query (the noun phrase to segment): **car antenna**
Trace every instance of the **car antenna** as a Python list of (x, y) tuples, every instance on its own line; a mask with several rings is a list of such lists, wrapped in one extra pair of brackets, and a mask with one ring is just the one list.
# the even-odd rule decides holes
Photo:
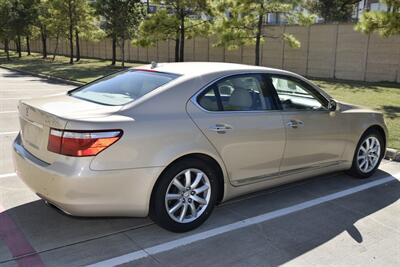
[(156, 61), (152, 61), (151, 64), (151, 69), (153, 69), (157, 67), (158, 63)]

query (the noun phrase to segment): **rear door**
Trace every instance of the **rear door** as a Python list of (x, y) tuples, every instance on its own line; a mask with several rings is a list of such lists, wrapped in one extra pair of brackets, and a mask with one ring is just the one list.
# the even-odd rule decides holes
[(317, 91), (312, 85), (294, 77), (286, 75), (270, 75), (274, 86), (280, 99), (283, 111), (283, 118), (286, 129), (287, 137), (286, 146), (281, 167), (281, 172), (290, 171), (300, 171), (305, 169), (330, 165), (340, 163), (345, 146), (345, 129), (342, 121), (340, 112), (332, 112), (328, 110), (328, 100)]
[(242, 75), (235, 75), (219, 80), (204, 90), (189, 102), (187, 110), (190, 116), (218, 151), (227, 168), (231, 182), (235, 185), (241, 185), (277, 176), (282, 158), (285, 144), (285, 129), (276, 94), (267, 83), (265, 74), (244, 74)]

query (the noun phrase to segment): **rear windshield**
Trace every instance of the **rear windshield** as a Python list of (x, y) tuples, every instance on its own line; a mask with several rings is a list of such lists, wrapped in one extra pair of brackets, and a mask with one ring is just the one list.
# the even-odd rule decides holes
[(161, 86), (177, 78), (179, 76), (175, 74), (140, 70), (129, 70), (120, 72), (113, 74), (89, 84), (71, 92), (70, 95), (79, 98), (93, 102), (108, 105), (124, 105), (139, 98)]

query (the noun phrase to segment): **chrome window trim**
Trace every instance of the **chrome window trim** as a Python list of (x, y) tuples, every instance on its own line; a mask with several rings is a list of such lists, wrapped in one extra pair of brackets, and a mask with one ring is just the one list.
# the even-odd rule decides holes
[[(285, 76), (300, 80), (302, 81), (311, 87), (315, 89), (316, 93), (328, 102), (333, 98), (329, 98), (320, 92), (322, 89), (311, 83), (306, 80), (300, 76), (301, 78), (296, 76), (285, 73), (277, 73), (265, 71), (266, 72), (254, 71), (250, 71), (248, 72), (237, 73), (231, 74), (226, 74), (213, 80), (209, 82), (198, 90), (189, 100), (197, 107), (201, 110), (208, 113), (221, 114), (226, 114), (235, 113), (233, 114), (242, 113), (256, 113), (287, 112), (331, 112), (324, 106), (325, 110), (284, 110), (283, 108), (275, 110), (259, 110), (237, 111), (213, 111), (207, 110), (200, 105), (197, 100), (198, 96), (211, 85), (219, 81), (232, 76), (250, 74), (272, 75)], [(277, 90), (274, 88), (275, 92)]]

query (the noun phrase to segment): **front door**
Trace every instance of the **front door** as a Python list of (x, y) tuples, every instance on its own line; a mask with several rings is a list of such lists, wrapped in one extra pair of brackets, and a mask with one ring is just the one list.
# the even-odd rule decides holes
[(280, 99), (283, 111), (283, 118), (286, 129), (286, 146), (281, 167), (281, 172), (299, 171), (315, 167), (321, 167), (339, 163), (345, 148), (345, 131), (340, 119), (341, 113), (336, 111), (332, 112), (328, 110), (328, 100), (323, 96), (310, 84), (304, 81), (291, 76), (279, 75), (269, 75)]
[(193, 120), (217, 150), (226, 165), (230, 180), (235, 185), (240, 185), (265, 179), (269, 177), (277, 177), (285, 146), (285, 128), (276, 92), (268, 84), (266, 74), (243, 74), (228, 77), (214, 83), (189, 102), (187, 110)]

